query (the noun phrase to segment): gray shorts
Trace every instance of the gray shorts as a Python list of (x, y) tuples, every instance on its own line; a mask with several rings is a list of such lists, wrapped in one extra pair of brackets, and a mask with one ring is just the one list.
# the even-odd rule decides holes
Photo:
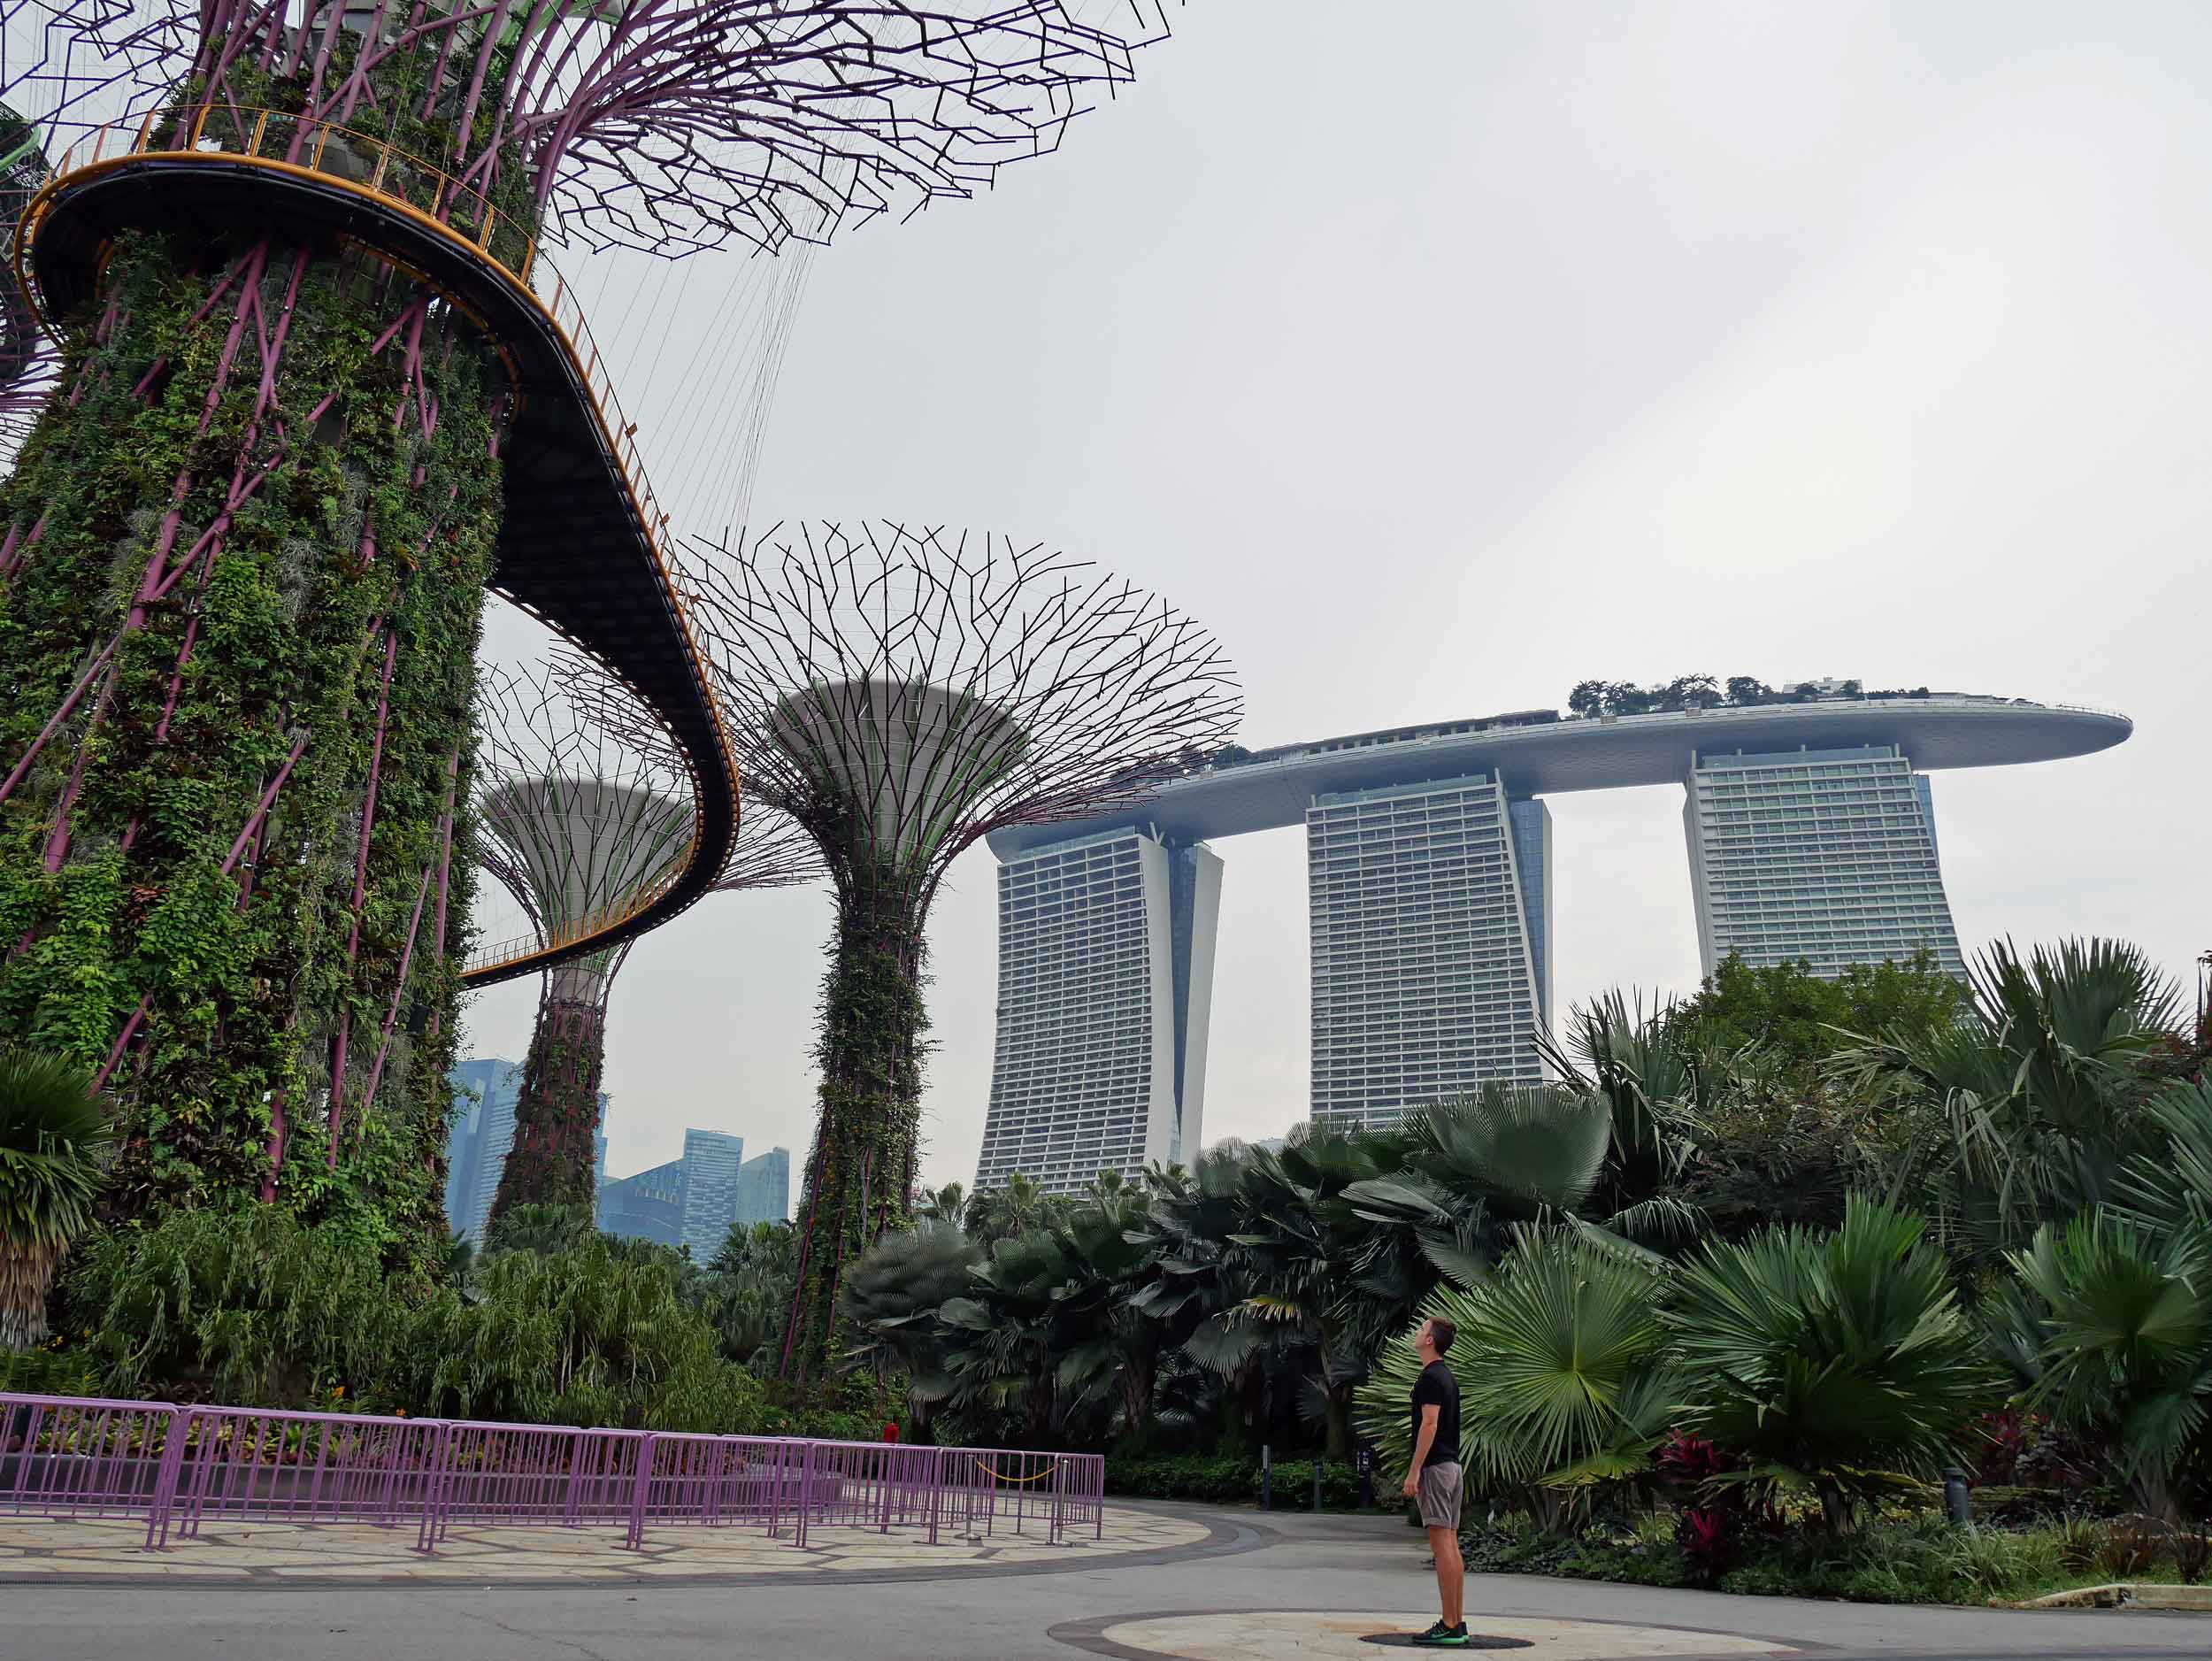
[(1418, 1480), (1418, 1508), (1424, 1526), (1457, 1529), (1462, 1509), (1463, 1483), (1463, 1468), (1457, 1462), (1440, 1465), (1431, 1463), (1425, 1465)]

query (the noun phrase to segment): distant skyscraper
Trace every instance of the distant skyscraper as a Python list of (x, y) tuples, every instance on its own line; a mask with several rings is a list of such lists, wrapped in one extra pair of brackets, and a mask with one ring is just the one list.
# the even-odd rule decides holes
[(1150, 1160), (1179, 1161), (1196, 1155), (1199, 1142), (1222, 862), (1203, 844), (1175, 844), (1133, 827), (1048, 843), (1006, 859), (999, 868), (1000, 962), (996, 1054), (976, 1186), (994, 1188), (1019, 1171), (1053, 1192), (1079, 1190), (1107, 1168), (1133, 1174)]
[(1307, 811), (1311, 945), (1312, 1116), (1371, 1128), (1393, 1124), (1405, 1111), (1493, 1080), (1534, 1083), (1545, 1076), (1533, 1039), (1548, 1015), (1549, 816), (1541, 802), (1511, 803), (1494, 774), (1316, 796)]
[[(463, 1113), (449, 1134), (445, 1207), (450, 1230), (481, 1243), (505, 1161), (515, 1135), (515, 1111), (522, 1080), (521, 1065), (498, 1057), (459, 1062), (448, 1075)], [(605, 1141), (603, 1132), (596, 1140), (598, 1180), (604, 1181)], [(603, 1092), (598, 1098), (603, 1120), (609, 1098)]]
[(686, 1130), (683, 1159), (683, 1217), (681, 1243), (688, 1246), (695, 1260), (704, 1263), (720, 1249), (736, 1216), (739, 1171), (742, 1163), (743, 1137), (714, 1131), (693, 1128)]
[(624, 1178), (608, 1179), (600, 1187), (596, 1224), (603, 1232), (620, 1237), (644, 1240), (673, 1248), (683, 1242), (685, 1165), (680, 1158)]
[(514, 1136), (514, 1112), (522, 1075), (517, 1064), (500, 1058), (479, 1058), (458, 1063), (448, 1075), (457, 1097), (465, 1090), (476, 1096), (449, 1137), (447, 1206), (449, 1227), (480, 1242), (501, 1172)]
[(1804, 958), (1819, 976), (1832, 977), (1848, 965), (1905, 958), (1925, 948), (1947, 972), (1963, 973), (1963, 960), (1940, 873), (1929, 783), (1895, 744), (1698, 757), (1690, 778), (1685, 815), (1701, 960), (1709, 974), (1732, 951), (1754, 967)]
[(790, 1157), (787, 1150), (779, 1147), (743, 1162), (739, 1170), (736, 1191), (735, 1221), (745, 1225), (787, 1220), (789, 1215)]

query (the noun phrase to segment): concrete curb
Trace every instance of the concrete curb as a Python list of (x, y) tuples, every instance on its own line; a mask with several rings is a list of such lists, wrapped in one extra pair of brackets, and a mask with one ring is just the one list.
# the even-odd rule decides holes
[(2073, 1589), (2011, 1605), (2023, 1610), (2079, 1608), (2126, 1608), (2147, 1611), (2191, 1611), (2212, 1613), (2212, 1585), (2185, 1586), (2159, 1583), (2120, 1582)]

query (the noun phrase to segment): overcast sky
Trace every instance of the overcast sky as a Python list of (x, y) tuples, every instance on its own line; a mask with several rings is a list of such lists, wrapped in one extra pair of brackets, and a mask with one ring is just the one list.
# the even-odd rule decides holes
[[(2136, 940), (2178, 979), (2212, 941), (2206, 834), (2206, 538), (2212, 527), (2212, 8), (2198, 4), (1606, 4), (1480, 0), (1202, 0), (1121, 99), (1078, 122), (1061, 154), (1010, 169), (992, 196), (863, 228), (814, 260), (767, 425), (752, 517), (912, 518), (1054, 542), (1153, 587), (1216, 628), (1243, 673), (1251, 746), (1563, 703), (1576, 681), (1747, 673), (1776, 682), (1828, 675), (2116, 707), (2137, 723), (2127, 744), (2085, 759), (1934, 776), (1946, 881), (1965, 944), (2103, 933)], [(678, 1154), (687, 1125), (804, 1152), (813, 1118), (810, 1045), (829, 906), (817, 891), (718, 896), (638, 945), (613, 994), (608, 1052), (610, 1170), (622, 1175)], [(1203, 1137), (1277, 1135), (1306, 1112), (1309, 994), (1302, 831), (1219, 842), (1225, 869)], [(1615, 985), (1689, 991), (1699, 972), (1677, 787), (1555, 796), (1556, 989), (1569, 1002)], [(979, 845), (957, 864), (933, 915), (926, 1178), (972, 1180), (990, 1080), (995, 973), (995, 862)], [(624, 346), (618, 376), (664, 497), (723, 512), (731, 465), (696, 442), (722, 287), (763, 286), (734, 261), (684, 271), (662, 301), (673, 331)], [(469, 1017), (473, 1053), (523, 1056), (535, 980), (481, 995)], [(502, 619), (494, 650), (520, 651), (523, 633)]]

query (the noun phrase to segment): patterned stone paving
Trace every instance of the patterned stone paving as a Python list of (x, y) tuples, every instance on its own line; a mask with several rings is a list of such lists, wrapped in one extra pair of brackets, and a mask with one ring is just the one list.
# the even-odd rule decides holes
[[(1436, 1619), (1433, 1607), (1419, 1611), (1282, 1611), (1148, 1615), (1101, 1625), (1079, 1638), (1062, 1628), (1054, 1634), (1084, 1649), (1134, 1661), (1281, 1661), (1285, 1657), (1308, 1661), (1378, 1661), (1397, 1651), (1363, 1642), (1370, 1633), (1422, 1631)], [(1603, 1622), (1470, 1614), (1470, 1633), (1525, 1640), (1530, 1648), (1490, 1651), (1506, 1661), (1609, 1661), (1617, 1657), (1732, 1657), (1798, 1653), (1801, 1647), (1782, 1642), (1724, 1634)]]
[(649, 1529), (641, 1551), (624, 1550), (619, 1529), (453, 1528), (431, 1557), (414, 1552), (415, 1526), (324, 1526), (206, 1519), (196, 1539), (174, 1539), (165, 1551), (143, 1552), (143, 1519), (0, 1519), (0, 1583), (45, 1577), (122, 1582), (281, 1582), (292, 1580), (462, 1582), (611, 1582), (659, 1579), (925, 1573), (1048, 1563), (1056, 1566), (1087, 1565), (1117, 1557), (1194, 1546), (1210, 1536), (1202, 1521), (1109, 1506), (1102, 1540), (1083, 1533), (1064, 1546), (1051, 1545), (1036, 1520), (1018, 1534), (1002, 1519), (997, 1533), (973, 1545), (948, 1532), (932, 1547), (923, 1535), (845, 1527), (814, 1527), (804, 1550), (750, 1527)]

